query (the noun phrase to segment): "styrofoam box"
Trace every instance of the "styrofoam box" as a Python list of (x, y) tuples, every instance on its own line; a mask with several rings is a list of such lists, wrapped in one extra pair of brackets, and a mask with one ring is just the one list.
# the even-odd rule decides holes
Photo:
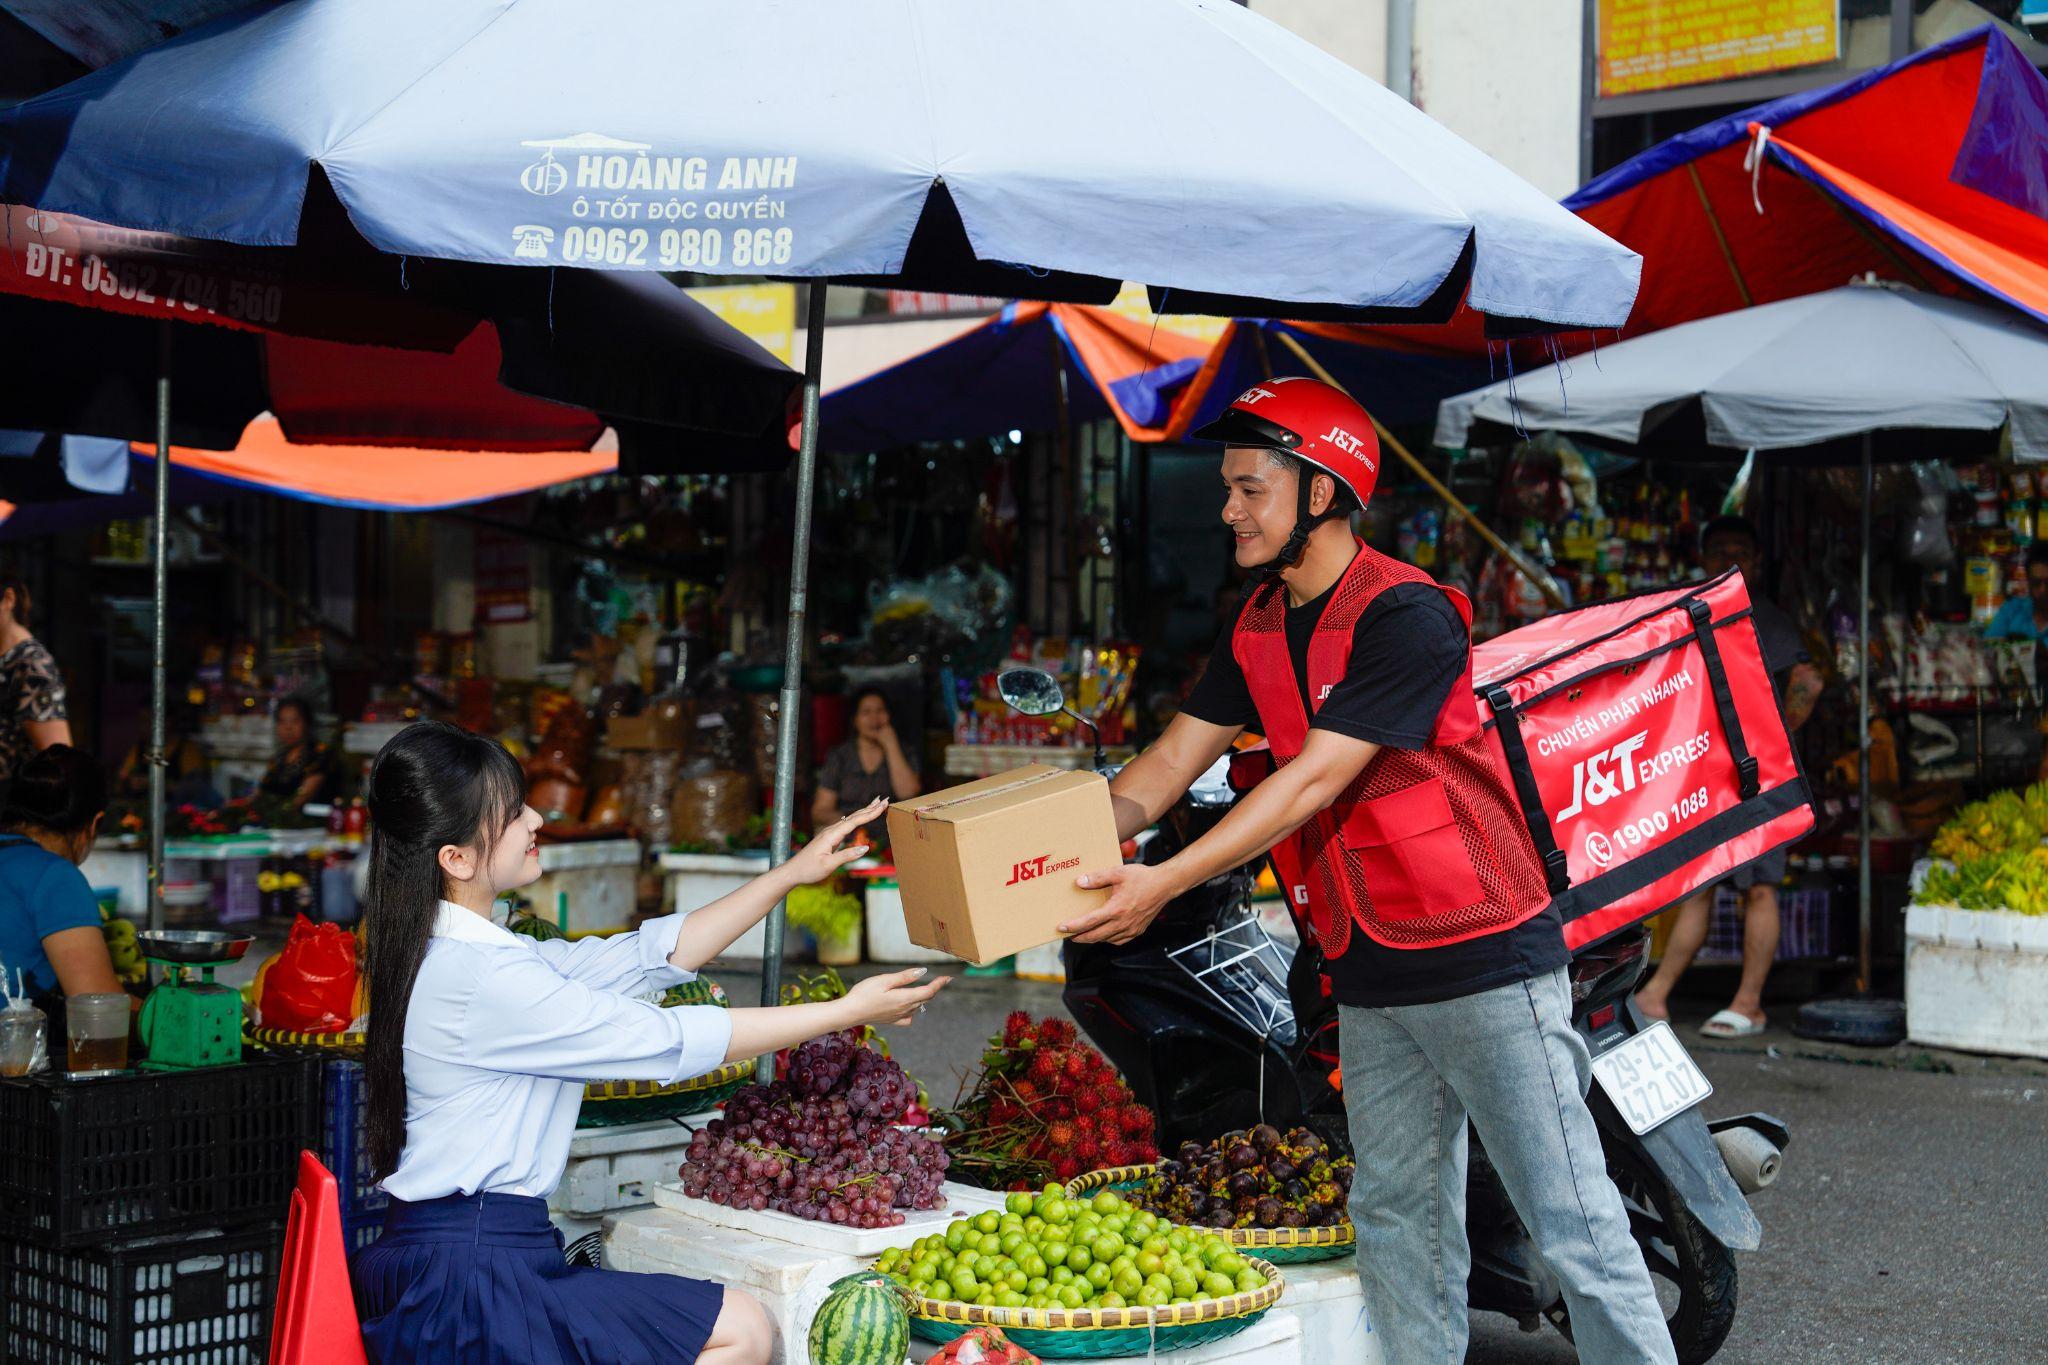
[(770, 1359), (778, 1365), (808, 1365), (804, 1343), (815, 1308), (806, 1302), (806, 1291), (819, 1302), (831, 1283), (867, 1264), (860, 1258), (764, 1237), (738, 1237), (730, 1229), (655, 1206), (609, 1215), (606, 1219), (605, 1263), (607, 1268), (632, 1272), (675, 1274), (719, 1284), (746, 1293), (758, 1301), (774, 1324), (777, 1336)]
[[(736, 856), (663, 853), (658, 862), (668, 881), (667, 902), (672, 913), (687, 914), (714, 902), (769, 870), (769, 859)], [(761, 959), (765, 953), (765, 925), (757, 924), (738, 939), (720, 957)]]
[(1346, 1365), (1383, 1365), (1385, 1357), (1365, 1304), (1355, 1254), (1328, 1261), (1279, 1266), (1285, 1282), (1280, 1305), (1300, 1320), (1303, 1337), (1303, 1359), (1322, 1362), (1342, 1362)]
[(865, 921), (868, 959), (877, 963), (902, 964), (952, 963), (960, 961), (952, 955), (913, 943), (909, 938), (904, 914), (900, 884), (892, 880), (873, 880), (868, 883), (865, 892)]
[(1915, 1043), (1980, 1052), (2048, 1058), (2048, 917), (1915, 904), (1907, 910), (1906, 1008), (1908, 1037)]
[(579, 1131), (573, 1139), (563, 1177), (547, 1201), (551, 1212), (588, 1219), (653, 1202), (655, 1185), (675, 1179), (694, 1129), (719, 1116), (714, 1110), (673, 1122), (666, 1120)]
[(928, 1211), (905, 1211), (905, 1223), (892, 1228), (866, 1229), (805, 1219), (773, 1210), (737, 1210), (685, 1195), (677, 1181), (657, 1183), (652, 1195), (656, 1205), (707, 1224), (838, 1254), (869, 1258), (947, 1226), (953, 1219), (1003, 1207), (1006, 1195), (948, 1182), (942, 1187), (948, 1201), (943, 1209)]

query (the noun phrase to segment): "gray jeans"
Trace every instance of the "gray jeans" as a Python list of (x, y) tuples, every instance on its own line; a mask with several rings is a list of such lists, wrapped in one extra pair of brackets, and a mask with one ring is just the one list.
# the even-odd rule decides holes
[(1565, 969), (1534, 979), (1446, 1002), (1385, 1008), (1340, 1008), (1340, 1045), (1348, 1123), (1358, 1163), (1350, 1201), (1365, 1301), (1389, 1365), (1455, 1365), (1465, 1357), (1468, 1336), (1466, 1198), (1469, 1118), (1542, 1257), (1561, 1281), (1581, 1359), (1605, 1365), (1639, 1361), (1675, 1365), (1675, 1355), (1647, 1269), (1603, 1157), (1600, 1137), (1584, 1098), (1590, 1079), (1590, 1054), (1570, 1023), (1570, 992)]

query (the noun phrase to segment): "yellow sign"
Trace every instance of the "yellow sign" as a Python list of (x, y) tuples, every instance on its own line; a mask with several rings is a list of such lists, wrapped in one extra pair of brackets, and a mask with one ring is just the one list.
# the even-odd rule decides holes
[(1838, 0), (1599, 0), (1599, 95), (1609, 97), (1735, 78), (1831, 61), (1839, 56)]
[(750, 338), (788, 365), (795, 365), (796, 285), (789, 283), (757, 284), (695, 287), (685, 291), (725, 322)]
[(1199, 340), (1214, 342), (1229, 324), (1230, 319), (1203, 315), (1157, 315), (1151, 310), (1146, 289), (1142, 285), (1126, 282), (1116, 299), (1108, 306), (1108, 310), (1146, 326), (1156, 323), (1161, 329)]

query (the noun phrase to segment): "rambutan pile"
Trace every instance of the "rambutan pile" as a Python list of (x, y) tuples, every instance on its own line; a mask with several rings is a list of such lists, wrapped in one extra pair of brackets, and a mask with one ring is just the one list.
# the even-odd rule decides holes
[(1065, 1182), (1092, 1170), (1153, 1163), (1158, 1160), (1153, 1114), (1135, 1099), (1128, 1085), (1097, 1050), (1079, 1040), (1072, 1022), (1056, 1018), (1035, 1021), (1023, 1011), (1010, 1013), (1001, 1032), (991, 1038), (980, 1067), (953, 1110), (939, 1117), (952, 1132), (946, 1139), (954, 1176), (992, 1189), (1037, 1190), (1049, 1182)]

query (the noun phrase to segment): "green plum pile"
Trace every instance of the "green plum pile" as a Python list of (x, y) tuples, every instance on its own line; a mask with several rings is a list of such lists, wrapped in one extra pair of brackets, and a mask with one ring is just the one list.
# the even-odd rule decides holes
[(875, 1268), (899, 1284), (927, 1298), (1002, 1308), (1062, 1309), (1159, 1307), (1256, 1291), (1266, 1283), (1260, 1270), (1215, 1234), (1175, 1226), (1109, 1192), (1069, 1200), (1056, 1185), (1037, 1193), (1011, 1192), (1003, 1212), (988, 1211), (954, 1223), (907, 1246), (885, 1252)]
[(1184, 1142), (1174, 1157), (1161, 1163), (1138, 1197), (1143, 1207), (1175, 1222), (1195, 1227), (1275, 1229), (1342, 1225), (1355, 1165), (1350, 1158), (1334, 1154), (1320, 1136), (1302, 1127), (1285, 1133), (1263, 1124), (1248, 1131), (1232, 1132), (1208, 1144)]

